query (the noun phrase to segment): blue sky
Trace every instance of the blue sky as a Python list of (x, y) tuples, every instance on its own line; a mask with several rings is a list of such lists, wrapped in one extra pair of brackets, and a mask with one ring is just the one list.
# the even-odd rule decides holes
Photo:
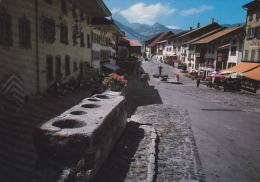
[(190, 27), (196, 28), (198, 22), (200, 22), (200, 27), (210, 23), (212, 18), (214, 18), (214, 21), (220, 24), (231, 24), (238, 23), (246, 21), (246, 11), (241, 7), (244, 5), (254, 0), (140, 0), (102, 0), (107, 6), (112, 13), (118, 12), (126, 18), (127, 18), (130, 23), (139, 23), (151, 25), (157, 22), (164, 25), (168, 27), (179, 28), (186, 30)]

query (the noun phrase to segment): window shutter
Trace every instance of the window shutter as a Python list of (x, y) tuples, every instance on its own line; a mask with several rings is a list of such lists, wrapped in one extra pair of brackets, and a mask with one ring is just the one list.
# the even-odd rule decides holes
[(258, 27), (257, 30), (257, 39), (260, 39), (260, 27)]
[(251, 39), (253, 39), (255, 34), (255, 27), (251, 29)]
[(245, 50), (244, 61), (248, 61), (248, 55), (249, 51), (247, 50)]
[(247, 31), (247, 40), (251, 39), (250, 38), (251, 28), (248, 28)]
[(253, 50), (255, 49), (251, 50), (251, 57), (250, 61), (254, 61), (255, 57), (255, 50)]
[(260, 62), (260, 49), (258, 49), (258, 57), (257, 62)]

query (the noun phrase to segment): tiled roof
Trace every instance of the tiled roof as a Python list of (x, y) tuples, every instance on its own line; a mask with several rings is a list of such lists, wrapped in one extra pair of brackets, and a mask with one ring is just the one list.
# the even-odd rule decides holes
[(130, 46), (135, 46), (142, 47), (143, 45), (137, 40), (129, 40), (130, 44)]
[(158, 37), (150, 44), (149, 43), (148, 47), (152, 47), (158, 42), (165, 38), (165, 36), (168, 36), (166, 35), (171, 33), (174, 34), (173, 32), (169, 31), (166, 32), (164, 32)]
[(193, 39), (187, 42), (185, 42), (185, 44), (189, 44), (197, 41), (208, 36), (213, 34), (214, 33), (215, 33), (224, 29), (226, 29), (226, 27), (223, 27), (216, 29), (207, 33)]
[(197, 28), (193, 30), (189, 31), (186, 33), (178, 37), (179, 38), (189, 35), (199, 30), (206, 29), (209, 27), (214, 26), (218, 28), (219, 28), (222, 26), (215, 22), (201, 27), (199, 28)]
[(240, 27), (236, 27), (228, 29), (223, 30), (214, 34), (209, 36), (197, 41), (192, 43), (193, 44), (201, 44), (208, 43), (214, 40), (230, 33), (240, 29), (242, 30), (243, 28), (243, 26), (238, 26)]

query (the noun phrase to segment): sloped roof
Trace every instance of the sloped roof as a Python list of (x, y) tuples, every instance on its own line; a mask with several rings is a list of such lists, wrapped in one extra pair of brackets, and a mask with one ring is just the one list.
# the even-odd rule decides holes
[(92, 17), (91, 26), (99, 30), (104, 30), (114, 33), (118, 36), (122, 37), (125, 36), (125, 33), (122, 31), (120, 29), (114, 22), (113, 20), (110, 20), (106, 18), (102, 17)]
[(195, 29), (187, 32), (187, 33), (184, 34), (179, 36), (178, 38), (182, 38), (183, 37), (191, 34), (196, 32), (200, 30), (207, 29), (210, 27), (214, 27), (218, 28), (222, 27), (222, 26), (215, 22), (210, 24), (209, 24)]
[(191, 40), (187, 42), (185, 42), (185, 44), (189, 44), (197, 41), (208, 36), (213, 34), (214, 33), (215, 33), (224, 29), (226, 29), (226, 27), (221, 27), (219, 28), (214, 30), (202, 35)]
[(218, 49), (229, 49), (230, 44), (228, 44), (218, 47)]
[(250, 8), (248, 7), (253, 8), (251, 7), (256, 8), (260, 8), (260, 0), (255, 0), (253, 1), (252, 1), (242, 6), (242, 8)]
[(164, 32), (158, 37), (150, 44), (149, 43), (148, 47), (152, 47), (158, 42), (164, 39), (166, 39), (164, 38), (168, 35), (166, 34), (175, 34), (173, 32), (169, 31), (165, 32)]
[(203, 44), (208, 43), (221, 37), (228, 34), (240, 29), (242, 30), (243, 28), (243, 26), (238, 26), (240, 27), (236, 27), (228, 29), (223, 30), (214, 34), (209, 36), (197, 41), (192, 43), (193, 44)]
[(160, 33), (155, 34), (148, 38), (144, 40), (144, 42), (148, 41), (156, 37), (156, 36), (160, 36), (158, 35), (162, 34), (162, 32)]
[(130, 44), (130, 46), (134, 47), (135, 46), (140, 47), (144, 46), (137, 40), (129, 40)]
[(167, 42), (167, 40), (163, 40), (156, 43), (157, 44), (163, 43)]
[(112, 14), (106, 5), (102, 0), (92, 0), (91, 2), (88, 0), (68, 0), (71, 4), (75, 6), (82, 11), (88, 15), (92, 17), (108, 17), (112, 15)]
[(167, 37), (167, 39), (171, 39), (170, 40), (175, 38), (179, 36), (188, 32), (189, 31), (184, 31), (182, 32), (181, 32), (177, 34), (175, 34), (171, 36)]

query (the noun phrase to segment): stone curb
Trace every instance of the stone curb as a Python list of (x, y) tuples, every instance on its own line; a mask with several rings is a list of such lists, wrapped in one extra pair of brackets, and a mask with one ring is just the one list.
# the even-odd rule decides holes
[(155, 167), (156, 153), (156, 148), (158, 147), (156, 141), (158, 137), (157, 132), (153, 126), (151, 132), (152, 132), (151, 137), (152, 141), (150, 147), (148, 151), (148, 166), (147, 177), (146, 181), (149, 182), (150, 182), (154, 181), (155, 173), (156, 165)]

